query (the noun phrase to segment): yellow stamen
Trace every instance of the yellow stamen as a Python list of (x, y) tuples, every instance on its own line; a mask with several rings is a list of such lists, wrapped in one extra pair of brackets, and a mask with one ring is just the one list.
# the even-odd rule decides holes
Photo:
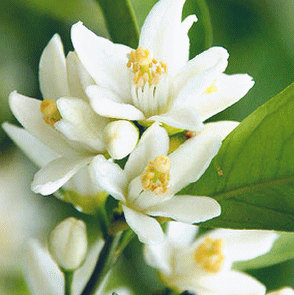
[(222, 239), (218, 239), (214, 240), (208, 237), (207, 237), (204, 242), (199, 245), (195, 252), (194, 257), (196, 261), (204, 270), (212, 273), (216, 273), (220, 272), (223, 266), (225, 257), (224, 258), (223, 251), (223, 243)]
[(158, 62), (155, 58), (151, 58), (149, 50), (138, 46), (138, 49), (130, 52), (129, 56), (129, 60), (127, 64), (127, 68), (132, 68), (132, 72), (134, 73), (134, 81), (137, 87), (140, 88), (144, 86), (147, 82), (151, 85), (158, 85), (163, 74), (167, 74), (167, 65), (162, 62)]
[(44, 116), (43, 117), (43, 118), (45, 122), (53, 127), (55, 123), (61, 119), (62, 118), (58, 109), (55, 101), (51, 99), (45, 99), (41, 102), (40, 106), (40, 110)]
[(204, 92), (206, 94), (210, 94), (214, 92), (217, 92), (218, 90), (216, 86), (215, 87), (214, 83), (208, 87)]
[(161, 194), (166, 193), (171, 190), (170, 189), (169, 184), (171, 163), (170, 159), (166, 156), (164, 155), (160, 155), (162, 156), (157, 156), (154, 161), (150, 161), (144, 172), (141, 176), (141, 181), (144, 188), (144, 190), (150, 190), (154, 193), (157, 194)]

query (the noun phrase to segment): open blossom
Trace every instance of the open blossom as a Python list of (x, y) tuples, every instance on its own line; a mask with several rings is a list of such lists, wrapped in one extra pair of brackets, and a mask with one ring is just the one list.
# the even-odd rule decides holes
[(26, 130), (21, 129), (7, 123), (2, 126), (5, 130), (20, 147), (42, 167), (36, 174), (32, 183), (32, 188), (34, 192), (46, 195), (53, 193), (66, 183), (69, 179), (81, 169), (86, 167), (96, 155), (109, 153), (113, 158), (120, 159), (128, 155), (135, 146), (138, 139), (138, 129), (131, 123), (124, 120), (112, 121), (95, 113), (89, 104), (84, 90), (86, 86), (95, 83), (82, 65), (73, 51), (65, 58), (60, 37), (55, 35), (44, 50), (40, 61), (39, 72), (40, 86), (43, 97), (43, 101), (21, 95), (16, 92), (12, 92), (9, 99), (12, 112)]
[(169, 222), (167, 232), (164, 243), (157, 245), (147, 245), (145, 248), (145, 258), (148, 264), (154, 268), (158, 269), (162, 282), (171, 288), (181, 292), (185, 290), (189, 290), (200, 295), (265, 295), (265, 286), (252, 277), (244, 273), (237, 271), (231, 269), (233, 262), (252, 259), (268, 252), (271, 248), (278, 235), (274, 232), (249, 230), (235, 230), (221, 229), (213, 230), (201, 236), (194, 242), (198, 227), (177, 222)]
[(204, 130), (198, 135), (188, 140), (168, 156), (169, 144), (169, 138), (166, 130), (155, 123), (145, 131), (136, 147), (130, 155), (123, 170), (116, 164), (98, 155), (90, 165), (93, 176), (102, 188), (119, 201), (123, 210), (126, 221), (143, 243), (157, 243), (162, 241), (164, 236), (159, 223), (154, 217), (167, 217), (187, 223), (201, 222), (220, 215), (220, 205), (210, 197), (199, 197), (175, 194), (190, 183), (197, 181), (204, 172), (219, 149), (222, 139), (238, 124), (234, 122), (219, 122), (206, 124)]
[(72, 27), (72, 41), (77, 54), (83, 64), (97, 84), (89, 86), (86, 90), (93, 108), (100, 116), (133, 120), (137, 120), (144, 125), (149, 125), (154, 121), (158, 121), (175, 128), (198, 131), (203, 128), (203, 121), (231, 105), (243, 97), (254, 84), (250, 76), (245, 74), (227, 75), (223, 73), (227, 66), (228, 52), (222, 47), (213, 47), (189, 61), (189, 39), (187, 33), (192, 24), (196, 21), (196, 15), (190, 15), (182, 22), (182, 8), (185, 0), (161, 0), (154, 7), (149, 14), (142, 28), (138, 48), (134, 50), (124, 45), (114, 43), (104, 38), (97, 36), (79, 22)]

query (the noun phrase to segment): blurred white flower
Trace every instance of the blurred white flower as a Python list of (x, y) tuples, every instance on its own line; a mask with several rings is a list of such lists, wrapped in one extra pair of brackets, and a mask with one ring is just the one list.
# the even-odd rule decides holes
[(157, 243), (162, 241), (164, 236), (160, 225), (153, 217), (169, 217), (187, 223), (197, 223), (220, 215), (220, 205), (212, 198), (178, 195), (174, 195), (190, 183), (199, 179), (206, 169), (217, 152), (221, 144), (221, 140), (232, 130), (237, 126), (237, 122), (219, 122), (206, 124), (204, 130), (198, 135), (188, 140), (168, 156), (169, 144), (169, 138), (166, 130), (157, 123), (148, 128), (142, 136), (137, 146), (130, 155), (123, 170), (117, 165), (101, 156), (95, 157), (90, 166), (93, 176), (102, 188), (115, 198), (120, 201), (126, 221), (138, 236), (142, 243)]
[(48, 241), (48, 248), (51, 255), (55, 260), (59, 266), (63, 269), (67, 271), (71, 271), (76, 269), (80, 266), (84, 259), (87, 252), (88, 244), (86, 229), (86, 224), (82, 220), (78, 220), (72, 217), (69, 217), (58, 224), (50, 234)]
[(227, 65), (228, 53), (224, 48), (218, 47), (211, 48), (189, 61), (189, 39), (187, 33), (192, 24), (196, 21), (196, 15), (190, 15), (182, 23), (182, 8), (185, 0), (161, 0), (153, 8), (146, 19), (141, 31), (138, 50), (134, 50), (124, 45), (114, 43), (104, 38), (97, 36), (79, 22), (72, 27), (72, 41), (76, 52), (85, 67), (97, 84), (91, 85), (86, 89), (92, 108), (101, 116), (133, 120), (137, 120), (144, 125), (150, 125), (152, 121), (159, 121), (175, 128), (198, 131), (203, 128), (203, 121), (228, 107), (243, 97), (254, 84), (250, 76), (245, 74), (229, 75), (223, 74)]
[(272, 292), (266, 293), (269, 295), (294, 295), (294, 291), (293, 289), (289, 287), (285, 287), (285, 288)]
[[(85, 87), (94, 83), (92, 79), (83, 67), (73, 51), (65, 58), (61, 41), (59, 35), (54, 35), (41, 56), (39, 77), (41, 90), (44, 100), (42, 101), (24, 96), (12, 91), (10, 95), (10, 106), (14, 115), (28, 132), (22, 131), (7, 123), (3, 124), (4, 129), (21, 148), (38, 162), (43, 164), (41, 170), (36, 174), (32, 183), (32, 191), (46, 195), (53, 193), (62, 186), (79, 170), (87, 165), (98, 154), (106, 154), (108, 149), (117, 151), (113, 155), (119, 158), (125, 157), (136, 146), (138, 135), (138, 129), (130, 122), (123, 122), (124, 128), (120, 128), (121, 122), (117, 123), (116, 127), (124, 133), (118, 138), (109, 138), (103, 131), (107, 124), (111, 124), (109, 120), (96, 114), (91, 108), (84, 91)], [(29, 140), (29, 133), (39, 140), (39, 144), (32, 146)], [(48, 146), (45, 152), (41, 146)]]
[(7, 275), (19, 271), (22, 258), (22, 252), (24, 243), (31, 237), (38, 235), (40, 237), (46, 236), (57, 219), (59, 220), (64, 214), (56, 200), (45, 198), (36, 198), (36, 195), (30, 190), (29, 185), (30, 180), (35, 170), (34, 165), (18, 150), (12, 150), (2, 154), (0, 158), (0, 188), (1, 186), (0, 195), (0, 248), (1, 252), (0, 259), (0, 271), (1, 275)]
[(249, 230), (237, 230), (219, 229), (211, 231), (194, 240), (198, 227), (177, 222), (169, 222), (167, 232), (164, 243), (157, 245), (145, 245), (145, 258), (148, 264), (158, 270), (163, 283), (172, 288), (180, 292), (187, 290), (193, 291), (200, 295), (234, 295), (238, 294), (249, 295), (261, 295), (265, 294), (265, 287), (255, 279), (244, 273), (237, 271), (231, 269), (232, 263), (236, 261), (249, 260), (264, 254), (269, 251), (278, 235), (274, 232)]

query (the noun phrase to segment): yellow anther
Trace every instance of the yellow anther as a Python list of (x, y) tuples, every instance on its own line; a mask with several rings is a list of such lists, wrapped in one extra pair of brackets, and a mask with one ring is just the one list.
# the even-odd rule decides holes
[(212, 273), (216, 273), (220, 272), (223, 266), (225, 257), (224, 258), (223, 251), (223, 243), (222, 239), (218, 239), (214, 240), (208, 237), (207, 237), (204, 242), (199, 245), (195, 252), (194, 256), (195, 260), (204, 270)]
[(162, 156), (157, 156), (154, 161), (150, 161), (144, 172), (141, 176), (141, 181), (144, 188), (144, 190), (150, 190), (154, 193), (157, 194), (161, 194), (166, 193), (171, 190), (170, 189), (169, 184), (171, 163), (170, 159), (166, 156), (164, 155), (160, 155)]
[(208, 87), (205, 91), (204, 93), (206, 94), (210, 94), (214, 92), (217, 92), (218, 90), (216, 86), (214, 84), (214, 83)]
[(43, 115), (44, 115), (43, 118), (45, 122), (53, 127), (55, 123), (61, 119), (62, 118), (58, 109), (55, 101), (51, 99), (45, 99), (41, 102), (40, 106), (40, 110)]
[(135, 75), (133, 80), (138, 88), (143, 87), (147, 82), (151, 85), (158, 85), (163, 74), (167, 74), (167, 65), (161, 62), (156, 66), (159, 62), (157, 60), (151, 57), (149, 50), (138, 46), (138, 49), (130, 52), (129, 56), (129, 60), (126, 66), (132, 69), (132, 71)]

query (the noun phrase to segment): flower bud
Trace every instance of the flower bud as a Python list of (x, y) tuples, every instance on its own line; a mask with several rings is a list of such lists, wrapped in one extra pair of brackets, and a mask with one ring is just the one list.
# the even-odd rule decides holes
[(82, 220), (78, 220), (72, 217), (66, 219), (56, 226), (56, 228), (50, 233), (49, 237), (48, 246), (50, 254), (61, 268), (67, 271), (74, 270), (80, 266), (84, 259), (87, 251), (87, 242), (86, 225)]
[(139, 135), (138, 129), (131, 122), (124, 120), (118, 120), (107, 124), (104, 130), (104, 135), (103, 133), (105, 144), (106, 144), (106, 148), (108, 152), (113, 159), (121, 159), (127, 156), (135, 147), (137, 143)]

